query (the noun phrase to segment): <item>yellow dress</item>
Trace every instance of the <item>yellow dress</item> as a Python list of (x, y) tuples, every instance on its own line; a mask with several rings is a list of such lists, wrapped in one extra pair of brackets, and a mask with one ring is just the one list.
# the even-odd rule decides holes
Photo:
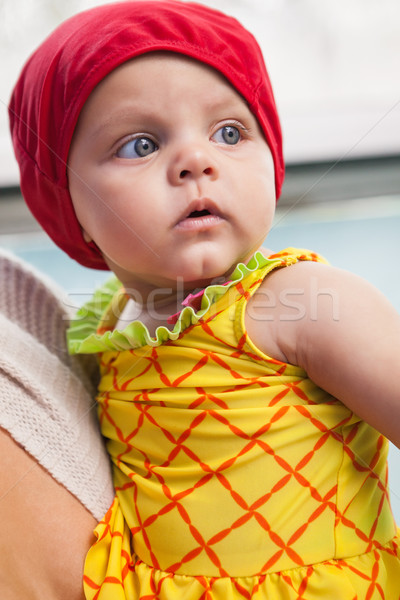
[(71, 352), (100, 352), (101, 378), (98, 394), (99, 418), (113, 464), (116, 498), (95, 532), (97, 540), (90, 550), (85, 564), (84, 583), (86, 598), (96, 600), (321, 600), (400, 600), (400, 550), (387, 487), (387, 440), (312, 382), (301, 368), (273, 360), (256, 348), (245, 332), (244, 317), (247, 300), (270, 271), (302, 260), (321, 260), (309, 252), (290, 249), (266, 259), (258, 252), (246, 266), (239, 264), (229, 285), (213, 285), (206, 288), (198, 311), (187, 305), (172, 330), (162, 327), (152, 339), (143, 325), (136, 321), (121, 332), (112, 330), (124, 296), (116, 279), (108, 284), (83, 308), (69, 335)]

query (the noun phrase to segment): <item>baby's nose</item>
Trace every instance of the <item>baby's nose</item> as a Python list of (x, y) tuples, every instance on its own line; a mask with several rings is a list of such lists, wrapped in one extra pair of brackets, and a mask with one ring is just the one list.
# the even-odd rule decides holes
[(204, 176), (215, 180), (218, 176), (218, 167), (216, 161), (212, 156), (212, 152), (203, 147), (186, 146), (186, 148), (181, 148), (179, 152), (171, 164), (169, 175), (171, 182), (175, 185), (181, 184), (185, 181), (194, 179), (196, 180)]

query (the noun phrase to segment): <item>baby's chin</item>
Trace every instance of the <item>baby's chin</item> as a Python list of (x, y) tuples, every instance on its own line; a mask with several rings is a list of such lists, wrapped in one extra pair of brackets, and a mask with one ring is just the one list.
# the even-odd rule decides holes
[(176, 279), (182, 281), (185, 287), (193, 288), (204, 287), (211, 284), (218, 283), (224, 283), (229, 278), (237, 263), (232, 264), (226, 261), (213, 261), (214, 264), (205, 264), (199, 265), (196, 269), (190, 268), (180, 271), (177, 275)]
[(254, 251), (244, 252), (238, 256), (236, 252), (223, 251), (216, 248), (214, 252), (189, 252), (173, 254), (164, 260), (156, 261), (147, 269), (127, 269), (103, 255), (109, 267), (126, 288), (149, 290), (159, 288), (185, 291), (192, 291), (198, 288), (203, 288), (213, 284), (222, 284), (229, 281), (236, 266), (239, 262), (247, 263)]
[(224, 256), (216, 254), (212, 256), (209, 255), (193, 261), (189, 260), (180, 265), (181, 268), (176, 270), (175, 274), (169, 273), (171, 279), (182, 282), (187, 289), (203, 288), (211, 284), (222, 284), (230, 280), (233, 272), (239, 262), (246, 264), (259, 248), (258, 245), (255, 249), (244, 253), (238, 256)]

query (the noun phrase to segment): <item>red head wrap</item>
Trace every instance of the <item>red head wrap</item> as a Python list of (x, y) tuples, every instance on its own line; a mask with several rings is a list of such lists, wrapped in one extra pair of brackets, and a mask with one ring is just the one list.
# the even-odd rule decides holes
[(20, 168), (22, 193), (33, 214), (55, 243), (82, 265), (99, 269), (108, 269), (95, 243), (87, 244), (83, 239), (68, 190), (67, 163), (72, 136), (82, 107), (95, 86), (120, 64), (136, 56), (153, 51), (166, 50), (184, 54), (209, 65), (221, 72), (245, 99), (258, 120), (271, 150), (275, 168), (276, 192), (278, 198), (284, 177), (281, 130), (271, 87), (260, 49), (253, 36), (234, 19), (205, 6), (171, 0), (132, 0), (101, 6), (76, 15), (64, 22), (48, 37), (27, 62), (14, 89), (9, 108), (12, 137), (16, 155)]

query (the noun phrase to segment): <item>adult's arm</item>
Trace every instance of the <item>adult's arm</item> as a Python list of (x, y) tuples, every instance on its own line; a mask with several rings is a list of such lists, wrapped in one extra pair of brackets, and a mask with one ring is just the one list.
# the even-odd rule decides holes
[(0, 583), (1, 597), (5, 600), (19, 600), (23, 599), (36, 600), (83, 600), (82, 576), (85, 556), (93, 540), (93, 530), (96, 524), (96, 520), (74, 495), (58, 482), (4, 430), (0, 429)]
[(0, 586), (2, 598), (9, 600), (24, 598), (71, 599), (82, 597), (82, 571), (85, 554), (92, 541), (92, 531), (111, 503), (113, 495), (109, 460), (99, 431), (94, 410), (94, 393), (93, 376), (96, 365), (86, 358), (68, 356), (65, 342), (65, 330), (68, 324), (67, 298), (47, 280), (10, 255), (0, 253), (0, 523)]

